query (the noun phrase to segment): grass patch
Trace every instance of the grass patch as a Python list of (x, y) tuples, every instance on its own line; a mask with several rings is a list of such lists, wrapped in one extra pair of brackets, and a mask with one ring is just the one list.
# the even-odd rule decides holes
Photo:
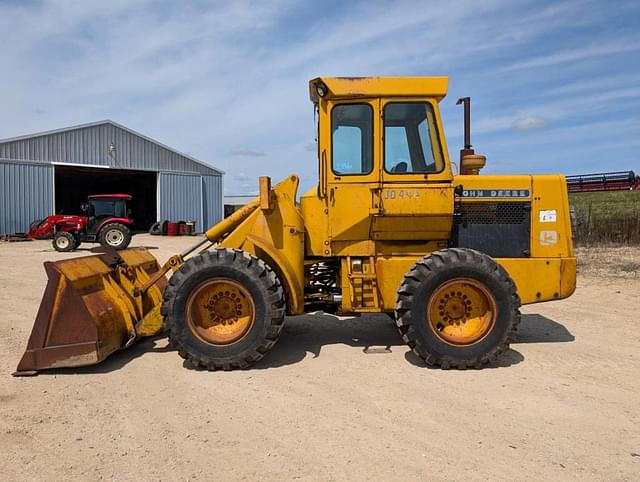
[(606, 278), (613, 278), (636, 279), (640, 278), (640, 247), (634, 246), (623, 246), (615, 247), (599, 246), (597, 247), (576, 247), (576, 253), (578, 264), (578, 273), (582, 276), (586, 276)]
[(640, 263), (627, 263), (629, 264), (624, 264), (620, 266), (621, 271), (628, 273), (633, 273), (640, 272)]
[(574, 212), (574, 241), (580, 245), (597, 245), (610, 243), (628, 245), (640, 244), (640, 191), (628, 191), (583, 192), (579, 193), (570, 193), (569, 199)]
[(589, 192), (570, 193), (569, 198), (571, 206), (578, 212), (587, 212), (591, 209), (591, 215), (600, 219), (621, 218), (634, 217), (640, 214), (640, 191), (628, 191), (621, 191)]

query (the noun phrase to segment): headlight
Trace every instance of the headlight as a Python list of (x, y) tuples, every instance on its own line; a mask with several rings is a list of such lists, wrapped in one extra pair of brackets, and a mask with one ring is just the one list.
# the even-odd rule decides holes
[(315, 87), (316, 87), (316, 91), (319, 97), (323, 97), (328, 93), (328, 89), (326, 85), (322, 82), (318, 82)]

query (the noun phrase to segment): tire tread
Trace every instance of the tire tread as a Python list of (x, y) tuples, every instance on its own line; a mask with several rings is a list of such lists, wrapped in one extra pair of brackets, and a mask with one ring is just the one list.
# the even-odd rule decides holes
[(106, 242), (105, 238), (107, 233), (110, 229), (117, 228), (123, 232), (124, 238), (122, 245), (114, 249), (121, 250), (126, 249), (129, 245), (132, 239), (132, 235), (130, 229), (125, 225), (121, 223), (115, 222), (111, 222), (104, 225), (100, 230), (98, 237), (100, 243), (103, 247), (107, 248), (111, 247)]
[[(521, 319), (519, 308), (521, 303), (515, 284), (505, 269), (490, 257), (475, 250), (464, 248), (449, 248), (432, 253), (416, 262), (406, 274), (397, 293), (397, 299), (395, 309), (396, 324), (402, 338), (417, 356), (424, 360), (429, 366), (439, 366), (443, 369), (455, 368), (459, 369), (478, 368), (495, 361), (499, 356), (509, 348), (509, 343), (515, 340)], [(414, 298), (423, 282), (439, 273), (444, 269), (462, 266), (473, 266), (480, 269), (498, 281), (504, 290), (508, 291), (511, 302), (509, 304), (509, 326), (498, 343), (487, 352), (482, 355), (471, 358), (464, 358), (435, 354), (425, 346), (418, 332), (414, 326), (416, 322), (413, 316), (412, 309), (414, 305)]]
[[(194, 367), (211, 371), (220, 370), (243, 369), (260, 360), (276, 343), (282, 331), (285, 318), (285, 294), (281, 283), (273, 269), (262, 260), (242, 250), (221, 248), (220, 247), (188, 260), (174, 273), (165, 289), (161, 312), (165, 318), (165, 324), (170, 342), (177, 350), (181, 357), (189, 361)], [(259, 282), (268, 294), (264, 301), (267, 308), (268, 326), (265, 336), (257, 339), (252, 345), (233, 357), (221, 358), (207, 358), (191, 349), (186, 339), (190, 332), (181, 322), (173, 310), (176, 297), (183, 282), (196, 271), (207, 268), (213, 265), (231, 266), (243, 272)]]

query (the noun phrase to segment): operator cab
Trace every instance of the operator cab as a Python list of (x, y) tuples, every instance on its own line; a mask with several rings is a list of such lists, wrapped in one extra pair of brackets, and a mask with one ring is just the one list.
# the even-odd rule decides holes
[(82, 208), (88, 217), (88, 222), (87, 229), (88, 233), (94, 233), (96, 227), (101, 225), (102, 221), (108, 218), (129, 218), (131, 214), (131, 209), (127, 207), (127, 202), (133, 198), (129, 195), (123, 194), (114, 194), (112, 195), (93, 195), (88, 197), (88, 202), (82, 205)]
[(446, 95), (448, 81), (446, 77), (418, 77), (406, 78), (380, 77), (362, 78), (316, 78), (310, 82), (310, 97), (318, 112), (318, 137), (319, 181), (317, 190), (302, 195), (301, 204), (304, 212), (316, 212), (318, 204), (323, 204), (327, 215), (325, 232), (321, 238), (308, 240), (310, 251), (329, 256), (358, 241), (364, 253), (369, 241), (374, 240), (380, 249), (395, 252), (400, 244), (425, 251), (445, 246), (451, 232), (454, 197), (453, 179), (438, 104)]

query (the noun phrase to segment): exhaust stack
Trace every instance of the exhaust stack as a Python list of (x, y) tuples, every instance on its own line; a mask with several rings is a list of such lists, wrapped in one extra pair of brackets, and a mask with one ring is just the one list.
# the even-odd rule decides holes
[(470, 112), (471, 97), (464, 97), (457, 100), (456, 105), (463, 104), (464, 112), (464, 148), (460, 150), (460, 174), (465, 175), (477, 175), (481, 169), (486, 165), (486, 156), (477, 153), (476, 155), (471, 143)]
[(471, 97), (464, 97), (457, 100), (456, 105), (463, 105), (464, 111), (464, 148), (460, 150), (460, 161), (467, 155), (472, 155), (475, 153), (472, 147), (471, 141), (470, 122), (470, 109)]

